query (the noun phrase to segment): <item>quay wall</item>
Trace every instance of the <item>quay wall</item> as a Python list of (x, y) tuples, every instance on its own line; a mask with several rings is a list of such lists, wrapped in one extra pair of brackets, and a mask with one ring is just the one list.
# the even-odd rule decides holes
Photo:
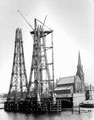
[(85, 101), (85, 93), (74, 93), (73, 96), (73, 106), (79, 106), (79, 104)]

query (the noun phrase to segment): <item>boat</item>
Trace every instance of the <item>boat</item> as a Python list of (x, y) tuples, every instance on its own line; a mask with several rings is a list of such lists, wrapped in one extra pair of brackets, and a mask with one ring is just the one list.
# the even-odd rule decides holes
[(90, 99), (92, 100), (87, 100), (81, 103), (80, 106), (81, 107), (90, 108), (94, 108), (94, 99)]

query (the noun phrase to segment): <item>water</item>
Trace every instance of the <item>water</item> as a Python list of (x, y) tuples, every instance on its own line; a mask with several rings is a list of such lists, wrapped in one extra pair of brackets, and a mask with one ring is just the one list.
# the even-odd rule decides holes
[[(38, 115), (36, 116), (32, 114), (27, 114), (17, 113), (5, 112), (2, 108), (0, 111), (0, 120), (94, 120), (94, 109), (89, 109), (83, 108), (85, 109), (81, 109), (81, 113), (80, 114), (77, 112), (71, 113), (73, 112), (69, 111), (64, 112), (64, 111), (59, 114), (47, 115), (39, 115), (41, 116)], [(0, 108), (1, 107), (4, 105), (0, 104)], [(85, 111), (82, 111), (83, 110)], [(91, 111), (88, 111), (89, 110)]]
[(75, 113), (72, 114), (72, 112), (60, 112), (62, 113), (55, 115), (57, 114), (53, 115), (42, 115), (38, 116), (40, 115), (36, 116), (35, 116), (31, 114), (25, 115), (27, 114), (15, 113), (8, 113), (3, 110), (0, 110), (0, 120), (94, 120), (94, 112), (82, 113), (81, 114)]

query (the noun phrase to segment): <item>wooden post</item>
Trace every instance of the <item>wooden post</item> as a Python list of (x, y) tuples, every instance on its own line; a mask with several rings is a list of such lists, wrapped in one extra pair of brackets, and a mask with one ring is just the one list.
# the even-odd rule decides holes
[(80, 103), (79, 105), (79, 115), (80, 113)]
[(71, 112), (72, 110), (72, 115), (74, 111), (74, 106), (72, 104)]
[(73, 106), (72, 108), (72, 115), (73, 113)]

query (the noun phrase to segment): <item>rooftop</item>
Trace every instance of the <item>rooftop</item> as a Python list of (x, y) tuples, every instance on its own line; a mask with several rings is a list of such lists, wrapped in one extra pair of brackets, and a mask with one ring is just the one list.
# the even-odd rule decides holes
[(68, 86), (64, 87), (57, 87), (53, 90), (55, 91), (64, 90), (68, 90), (72, 89), (72, 86)]
[(57, 85), (61, 85), (66, 84), (74, 83), (75, 77), (78, 77), (76, 76), (71, 76), (67, 77), (59, 78), (59, 82), (58, 80)]

